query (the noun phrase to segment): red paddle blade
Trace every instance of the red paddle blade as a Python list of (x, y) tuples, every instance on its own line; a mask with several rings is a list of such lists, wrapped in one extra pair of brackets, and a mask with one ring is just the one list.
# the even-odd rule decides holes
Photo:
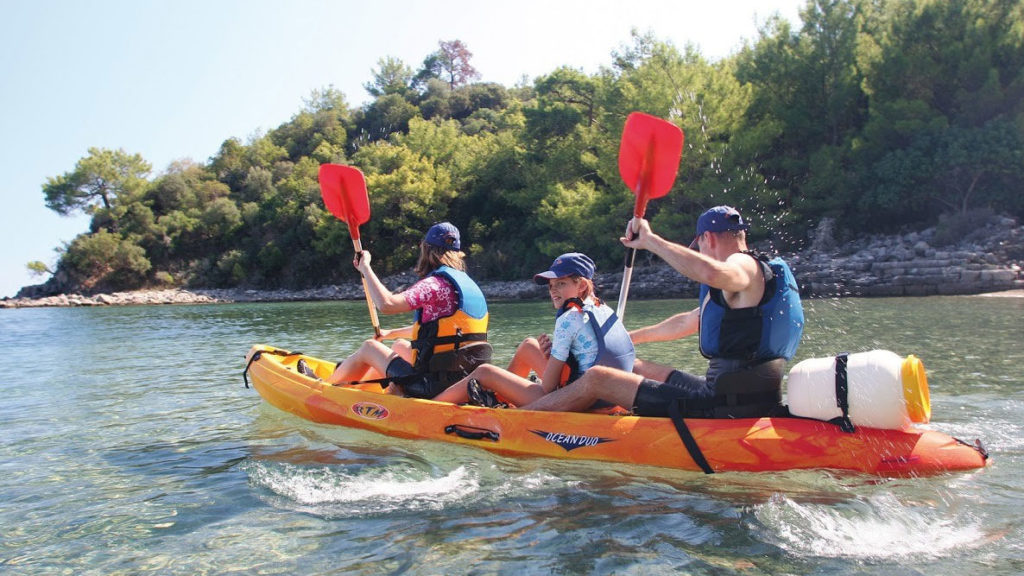
[(661, 197), (667, 194), (675, 181), (681, 156), (684, 137), (681, 129), (669, 121), (639, 112), (633, 112), (627, 117), (622, 136), (619, 154), (619, 169), (622, 179), (637, 197), (635, 213), (636, 217), (643, 217), (647, 200)]
[(365, 180), (361, 171), (355, 167), (333, 164), (321, 164), (319, 171), (319, 180), (322, 196), (325, 204), (329, 211), (339, 219), (348, 224), (353, 240), (359, 240), (358, 226), (368, 221), (370, 217), (370, 208)]

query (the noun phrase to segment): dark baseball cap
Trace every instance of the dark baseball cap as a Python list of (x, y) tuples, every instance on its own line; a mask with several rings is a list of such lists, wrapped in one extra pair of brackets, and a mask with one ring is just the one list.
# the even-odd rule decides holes
[(450, 250), (460, 250), (460, 235), (459, 231), (455, 226), (448, 222), (442, 222), (433, 225), (428, 231), (425, 238), (425, 242), (429, 245), (439, 248)]
[(749, 224), (746, 223), (739, 211), (732, 207), (723, 205), (714, 207), (706, 211), (698, 218), (696, 234), (690, 245), (690, 249), (695, 246), (699, 237), (705, 232), (719, 232), (745, 230), (749, 229)]
[(575, 252), (563, 254), (554, 260), (549, 270), (535, 275), (533, 280), (538, 284), (548, 284), (551, 279), (561, 278), (573, 275), (577, 275), (585, 278), (592, 279), (596, 268), (594, 261), (584, 254)]

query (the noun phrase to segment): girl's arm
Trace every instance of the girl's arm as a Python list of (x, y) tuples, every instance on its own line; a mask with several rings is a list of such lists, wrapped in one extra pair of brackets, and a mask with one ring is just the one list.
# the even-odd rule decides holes
[(550, 356), (541, 379), (541, 383), (545, 393), (549, 393), (555, 390), (561, 382), (561, 376), (567, 361), (559, 360), (552, 356)]
[(403, 293), (394, 294), (383, 285), (373, 270), (370, 264), (372, 259), (369, 251), (365, 251), (357, 255), (353, 263), (357, 269), (361, 272), (366, 280), (366, 287), (374, 304), (382, 313), (393, 314), (411, 311), (413, 309), (406, 300)]
[(409, 325), (404, 327), (392, 329), (381, 329), (381, 340), (402, 338), (407, 339), (412, 339), (413, 335), (414, 325)]
[[(577, 332), (583, 328), (583, 313), (577, 310), (567, 312), (556, 320), (555, 328), (551, 337), (551, 343), (548, 352), (548, 359), (541, 380), (542, 386), (546, 393), (550, 393), (559, 387), (564, 367), (571, 352), (571, 344), (576, 336)], [(565, 356), (566, 360), (557, 359), (558, 355)]]

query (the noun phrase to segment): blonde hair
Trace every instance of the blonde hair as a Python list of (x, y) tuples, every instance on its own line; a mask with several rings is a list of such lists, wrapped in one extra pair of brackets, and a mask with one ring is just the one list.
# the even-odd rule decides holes
[(441, 266), (446, 266), (461, 271), (465, 271), (464, 253), (460, 251), (436, 247), (428, 244), (424, 241), (420, 242), (420, 255), (414, 270), (417, 275), (421, 277), (426, 276)]

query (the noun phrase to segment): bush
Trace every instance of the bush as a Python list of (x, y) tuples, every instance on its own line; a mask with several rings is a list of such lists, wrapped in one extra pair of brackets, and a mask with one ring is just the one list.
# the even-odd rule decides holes
[(145, 250), (133, 242), (105, 230), (101, 230), (93, 234), (79, 236), (71, 242), (61, 260), (60, 267), (67, 272), (72, 284), (86, 291), (95, 290), (122, 290), (139, 288), (145, 284), (147, 272), (151, 269), (151, 263), (146, 257)]
[(933, 238), (933, 244), (937, 247), (948, 246), (980, 234), (984, 235), (988, 233), (988, 229), (994, 216), (992, 208), (981, 208), (949, 215), (941, 216)]

